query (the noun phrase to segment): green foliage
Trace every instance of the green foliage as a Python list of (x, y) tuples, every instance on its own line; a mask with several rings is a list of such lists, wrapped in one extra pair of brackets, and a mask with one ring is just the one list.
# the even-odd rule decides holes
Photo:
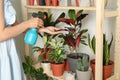
[(80, 71), (88, 71), (89, 67), (89, 55), (85, 54), (83, 54), (82, 58), (79, 58), (77, 62), (77, 69)]
[(53, 38), (53, 40), (52, 38), (50, 42), (49, 40), (49, 43), (53, 49), (53, 50), (50, 51), (50, 60), (54, 60), (55, 63), (60, 63), (64, 61), (63, 57), (61, 57), (65, 54), (64, 47), (64, 40), (63, 39)]
[(43, 70), (44, 69), (40, 68), (37, 69), (32, 66), (33, 62), (31, 58), (29, 56), (25, 56), (25, 62), (22, 63), (24, 71), (26, 75), (31, 77), (35, 79), (36, 80), (41, 80), (39, 79), (44, 80), (48, 80), (48, 76), (44, 73), (43, 74)]
[(86, 35), (83, 34), (87, 33), (88, 29), (84, 29), (80, 28), (82, 27), (82, 20), (89, 14), (83, 14), (83, 10), (80, 10), (76, 12), (75, 10), (71, 9), (68, 11), (68, 14), (69, 18), (61, 18), (59, 19), (60, 21), (65, 23), (70, 26), (72, 27), (64, 27), (70, 32), (68, 34), (64, 35), (63, 36), (64, 39), (69, 46), (75, 48), (75, 47), (79, 47), (80, 42), (81, 43), (85, 45), (87, 45), (85, 41), (86, 37), (87, 39)]
[[(113, 40), (113, 35), (110, 42), (109, 44), (107, 40), (106, 41), (106, 36), (107, 35), (103, 34), (103, 65), (109, 65), (110, 57), (110, 50)], [(96, 49), (95, 51), (96, 40), (95, 35), (91, 40), (90, 35), (88, 35), (88, 43), (90, 48), (93, 52), (95, 55), (95, 53)]]

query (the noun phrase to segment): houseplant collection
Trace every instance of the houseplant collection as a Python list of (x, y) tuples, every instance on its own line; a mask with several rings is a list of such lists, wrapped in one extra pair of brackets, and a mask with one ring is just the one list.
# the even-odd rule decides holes
[(78, 10), (80, 11), (71, 10), (71, 8), (68, 12), (68, 14), (69, 18), (59, 18), (59, 22), (60, 21), (65, 23), (69, 26), (64, 28), (66, 29), (70, 32), (68, 34), (64, 35), (63, 34), (64, 41), (65, 39), (66, 45), (67, 43), (70, 49), (70, 53), (75, 53), (73, 54), (68, 54), (67, 58), (68, 56), (68, 61), (70, 66), (70, 70), (74, 72), (75, 72), (76, 68), (77, 63), (76, 65), (77, 60), (81, 55), (82, 54), (78, 53), (78, 51), (80, 47), (79, 48), (80, 43), (85, 44), (83, 45), (87, 45), (85, 41), (85, 39), (88, 37), (84, 34), (86, 34), (88, 30), (86, 29), (82, 29), (82, 21), (88, 14), (83, 13), (83, 10)]
[[(39, 61), (41, 61), (41, 63), (45, 63), (45, 62), (49, 63), (49, 69), (45, 69), (44, 70), (44, 66), (42, 66), (43, 69), (35, 69), (30, 65), (32, 65), (32, 62), (27, 64), (23, 63), (23, 68), (24, 66), (25, 73), (32, 77), (36, 80), (38, 80), (36, 77), (38, 76), (34, 74), (37, 74), (41, 74), (45, 76), (45, 78), (49, 78), (48, 77), (47, 75), (43, 73), (43, 70), (45, 71), (50, 71), (50, 69), (52, 69), (53, 75), (56, 76), (62, 76), (64, 71), (64, 66), (65, 64), (63, 56), (65, 54), (64, 45), (68, 45), (70, 49), (70, 54), (67, 55), (67, 59), (70, 66), (70, 71), (75, 72), (76, 72), (78, 80), (90, 80), (91, 76), (91, 70), (89, 70), (89, 55), (81, 53), (78, 52), (78, 51), (80, 47), (80, 43), (86, 45), (89, 45), (90, 48), (93, 52), (95, 55), (95, 36), (91, 39), (89, 34), (88, 36), (88, 44), (85, 41), (86, 37), (87, 38), (86, 34), (88, 30), (89, 29), (83, 29), (82, 26), (82, 20), (89, 14), (85, 14), (84, 15), (83, 10), (77, 11), (73, 10), (69, 10), (68, 13), (68, 17), (70, 18), (65, 18), (65, 13), (60, 14), (60, 16), (54, 21), (52, 21), (52, 14), (51, 14), (48, 12), (40, 12), (32, 14), (34, 15), (34, 16), (42, 18), (44, 22), (44, 25), (45, 27), (50, 26), (56, 26), (57, 23), (62, 22), (66, 23), (69, 26), (64, 27), (68, 32), (68, 34), (63, 34), (59, 36), (60, 35), (52, 35), (52, 36), (46, 33), (39, 33), (39, 36), (42, 37), (43, 42), (45, 47), (41, 48), (37, 46), (34, 46), (33, 48), (33, 52), (37, 52)], [(113, 64), (114, 64), (113, 61), (110, 60), (110, 48), (112, 44), (113, 39), (113, 35), (109, 44), (107, 40), (106, 41), (106, 36), (107, 35), (103, 34), (103, 70), (103, 74), (108, 72), (112, 72)], [(92, 68), (93, 75), (95, 78), (95, 59), (94, 59), (90, 61), (91, 68)], [(31, 71), (37, 72), (35, 73), (30, 73), (27, 69), (28, 66), (31, 66), (31, 69), (34, 69)], [(104, 80), (112, 75), (110, 73), (106, 75), (103, 75), (103, 80)], [(59, 72), (59, 65), (62, 67)], [(84, 75), (85, 77), (86, 78), (82, 78), (81, 75)], [(105, 68), (108, 66), (110, 69), (110, 70)], [(49, 56), (47, 59), (46, 55), (49, 54)], [(57, 72), (54, 71), (58, 70), (57, 71)], [(41, 71), (41, 73), (38, 72)], [(68, 61), (71, 60), (73, 61)], [(85, 79), (88, 78), (90, 79)], [(84, 68), (85, 66), (85, 70)], [(27, 73), (28, 71), (29, 73)], [(61, 74), (58, 74), (59, 73)]]
[[(113, 40), (113, 35), (110, 42), (108, 42), (107, 38), (106, 40), (106, 36), (107, 35), (103, 34), (103, 80), (105, 80), (109, 77), (111, 76), (113, 67), (114, 66), (114, 62), (111, 60), (110, 59), (110, 50)], [(95, 55), (95, 48), (96, 40), (95, 35), (91, 40), (90, 35), (88, 35), (88, 43), (90, 48)], [(94, 78), (95, 76), (95, 59), (94, 59), (90, 61), (91, 66), (93, 73)]]
[(89, 61), (89, 55), (87, 54), (83, 54), (82, 58), (79, 58), (77, 62), (77, 68), (76, 72), (77, 76), (77, 80), (91, 80), (91, 72), (93, 71), (90, 70)]

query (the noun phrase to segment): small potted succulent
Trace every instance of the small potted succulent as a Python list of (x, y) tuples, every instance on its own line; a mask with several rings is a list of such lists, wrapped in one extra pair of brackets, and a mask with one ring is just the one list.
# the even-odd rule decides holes
[(64, 60), (63, 55), (65, 54), (64, 45), (64, 41), (62, 37), (62, 39), (58, 38), (54, 38), (53, 40), (52, 38), (50, 42), (49, 40), (49, 43), (53, 49), (54, 50), (50, 51), (50, 55), (49, 59), (52, 60), (51, 65), (52, 71), (54, 76), (62, 76), (64, 71)]
[[(111, 76), (113, 67), (114, 66), (114, 62), (111, 60), (110, 59), (110, 50), (113, 40), (113, 35), (110, 42), (108, 42), (107, 38), (106, 40), (106, 36), (107, 35), (103, 34), (103, 80), (105, 80), (109, 77)], [(95, 50), (96, 52), (95, 48), (96, 40), (95, 35), (91, 40), (90, 35), (88, 35), (88, 43), (90, 48), (95, 55)], [(95, 59), (92, 59), (90, 62), (93, 74), (94, 80), (95, 78)]]
[(82, 21), (88, 14), (83, 13), (83, 10), (80, 10), (76, 12), (75, 10), (71, 10), (71, 8), (68, 12), (68, 14), (69, 18), (59, 18), (59, 22), (60, 21), (67, 24), (68, 26), (67, 28), (65, 25), (65, 30), (67, 30), (70, 32), (67, 34), (63, 35), (63, 37), (66, 43), (69, 47), (70, 49), (70, 53), (74, 53), (72, 54), (68, 54), (67, 56), (68, 62), (70, 66), (70, 70), (74, 72), (75, 72), (77, 66), (76, 61), (77, 63), (77, 59), (81, 56), (80, 52), (79, 54), (78, 51), (80, 47), (79, 48), (80, 44), (79, 46), (80, 43), (86, 45), (87, 45), (85, 41), (85, 39), (88, 37), (84, 34), (86, 34), (88, 30), (86, 29), (82, 29)]
[(89, 63), (89, 55), (87, 54), (83, 54), (83, 56), (82, 57), (78, 59), (77, 64), (77, 68), (76, 72), (77, 76), (77, 80), (91, 80), (91, 76), (92, 70), (90, 70)]

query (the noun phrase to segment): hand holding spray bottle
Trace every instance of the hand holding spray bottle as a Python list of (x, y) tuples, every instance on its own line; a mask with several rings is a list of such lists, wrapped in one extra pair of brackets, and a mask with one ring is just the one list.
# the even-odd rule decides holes
[[(31, 45), (35, 45), (38, 37), (37, 28), (31, 28), (31, 29), (27, 31), (25, 36), (24, 41), (25, 43)], [(38, 13), (33, 13), (32, 15), (33, 17), (37, 17), (43, 20), (44, 19), (44, 15), (41, 14), (41, 15)]]

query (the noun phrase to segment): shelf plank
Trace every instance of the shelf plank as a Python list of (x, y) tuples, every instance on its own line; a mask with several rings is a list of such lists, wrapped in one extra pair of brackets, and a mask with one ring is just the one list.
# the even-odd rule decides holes
[(105, 13), (105, 17), (115, 17), (119, 15), (119, 13), (116, 9), (115, 11), (106, 11)]
[(107, 79), (108, 80), (120, 80), (116, 78), (118, 77), (115, 76), (113, 76)]
[(80, 7), (68, 6), (67, 7), (63, 6), (30, 6), (29, 5), (25, 6), (26, 8), (31, 9), (57, 9), (66, 10), (70, 9), (81, 10), (81, 9), (86, 10), (96, 10), (96, 8), (94, 7)]

